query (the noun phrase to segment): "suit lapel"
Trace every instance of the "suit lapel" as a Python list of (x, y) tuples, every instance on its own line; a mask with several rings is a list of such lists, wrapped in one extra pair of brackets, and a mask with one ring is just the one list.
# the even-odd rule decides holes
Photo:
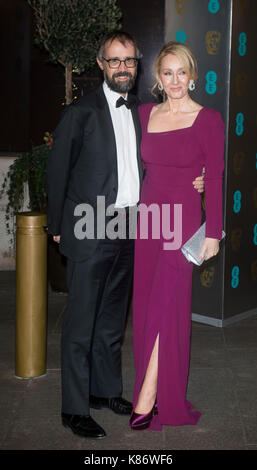
[(118, 189), (118, 178), (117, 155), (117, 150), (114, 129), (108, 103), (105, 96), (102, 84), (96, 89), (96, 104), (98, 109), (99, 115), (101, 122), (102, 135), (103, 141), (103, 151), (108, 159), (112, 169), (115, 178), (114, 185)]

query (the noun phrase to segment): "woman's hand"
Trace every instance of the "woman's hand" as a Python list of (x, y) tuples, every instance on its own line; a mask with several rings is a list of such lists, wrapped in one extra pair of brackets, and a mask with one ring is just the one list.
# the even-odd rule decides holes
[(206, 237), (203, 244), (201, 252), (199, 257), (199, 261), (201, 261), (204, 256), (205, 252), (206, 254), (205, 261), (214, 256), (219, 252), (219, 240), (214, 238), (210, 238)]
[(53, 240), (58, 243), (60, 243), (60, 235), (55, 235), (57, 236), (53, 236)]
[(202, 171), (202, 175), (196, 178), (192, 183), (194, 187), (199, 193), (203, 193), (204, 191), (204, 183), (205, 167), (203, 167)]

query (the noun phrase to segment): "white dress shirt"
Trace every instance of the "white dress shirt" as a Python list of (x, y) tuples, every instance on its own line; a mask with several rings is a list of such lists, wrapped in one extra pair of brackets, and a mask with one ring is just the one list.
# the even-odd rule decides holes
[(139, 175), (137, 157), (137, 150), (135, 129), (131, 112), (125, 105), (123, 105), (116, 109), (116, 101), (120, 98), (120, 94), (111, 90), (105, 82), (103, 84), (103, 88), (109, 107), (114, 129), (116, 143), (117, 155), (118, 181), (118, 189), (115, 207), (120, 207), (133, 206), (137, 204), (139, 200)]

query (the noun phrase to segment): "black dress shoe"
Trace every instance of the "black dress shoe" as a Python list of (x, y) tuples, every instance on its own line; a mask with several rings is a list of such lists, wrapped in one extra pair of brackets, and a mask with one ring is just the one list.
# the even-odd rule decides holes
[(132, 403), (129, 402), (121, 397), (115, 397), (109, 398), (97, 397), (93, 395), (90, 395), (89, 400), (89, 404), (91, 408), (100, 409), (104, 407), (110, 409), (116, 413), (122, 415), (130, 415), (132, 412), (133, 406), (132, 408)]
[(104, 429), (94, 421), (90, 415), (86, 416), (80, 415), (74, 415), (70, 414), (62, 413), (62, 424), (66, 427), (70, 427), (73, 432), (74, 433), (80, 436), (88, 438), (96, 438), (94, 439), (102, 438), (106, 436)]

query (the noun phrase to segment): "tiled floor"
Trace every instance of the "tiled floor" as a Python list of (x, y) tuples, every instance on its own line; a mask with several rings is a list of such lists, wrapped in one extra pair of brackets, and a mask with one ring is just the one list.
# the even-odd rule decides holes
[[(191, 449), (257, 449), (257, 316), (222, 329), (192, 322), (191, 358), (188, 391), (188, 398), (203, 413), (197, 426), (167, 427), (161, 432), (154, 431), (132, 432), (128, 426), (128, 418), (117, 416), (109, 410), (92, 410), (92, 415), (106, 430), (107, 438), (99, 440), (88, 440), (77, 437), (61, 425), (60, 416), (60, 329), (62, 313), (66, 300), (66, 295), (49, 291), (47, 374), (41, 378), (30, 380), (19, 380), (14, 375), (15, 302), (15, 272), (0, 272), (0, 295), (1, 303), (0, 326), (0, 374), (1, 378), (0, 397), (0, 412), (1, 420), (0, 448), (5, 450), (32, 449), (110, 450), (115, 449), (145, 450), (156, 449), (164, 450)], [(123, 349), (123, 363), (124, 397), (131, 400), (134, 378), (134, 371), (132, 351), (131, 314), (128, 321)]]

